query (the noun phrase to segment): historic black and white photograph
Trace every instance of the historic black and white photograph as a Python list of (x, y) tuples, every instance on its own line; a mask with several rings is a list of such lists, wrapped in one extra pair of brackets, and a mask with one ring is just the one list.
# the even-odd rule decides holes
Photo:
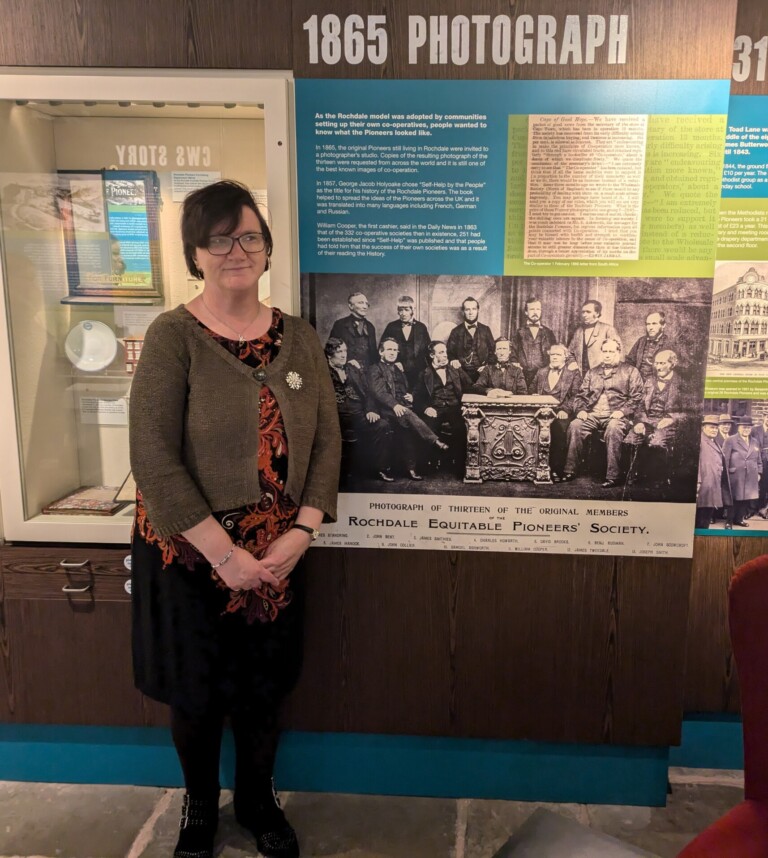
[(341, 484), (345, 492), (694, 502), (707, 344), (705, 335), (712, 294), (712, 280), (688, 278), (500, 277), (323, 274), (302, 276), (302, 308), (322, 339), (336, 394), (344, 442)]
[(733, 530), (738, 534), (768, 531), (768, 400), (706, 399), (701, 424), (701, 443), (697, 485), (696, 528), (707, 530)]
[(768, 263), (751, 261), (728, 261), (717, 264), (714, 279), (712, 309), (709, 332), (708, 375), (714, 377), (767, 379), (768, 373)]

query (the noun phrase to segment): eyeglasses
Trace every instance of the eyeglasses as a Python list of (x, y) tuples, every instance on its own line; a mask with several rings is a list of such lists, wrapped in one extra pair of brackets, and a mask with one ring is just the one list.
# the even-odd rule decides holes
[(206, 248), (208, 252), (214, 255), (226, 255), (230, 253), (236, 240), (244, 252), (251, 254), (257, 253), (261, 251), (265, 248), (265, 241), (262, 233), (249, 233), (236, 237), (224, 235), (209, 236)]

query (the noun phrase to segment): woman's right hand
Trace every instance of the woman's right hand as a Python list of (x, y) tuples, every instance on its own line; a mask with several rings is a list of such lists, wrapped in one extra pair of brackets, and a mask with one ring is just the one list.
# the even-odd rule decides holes
[(268, 585), (278, 590), (282, 589), (284, 584), (248, 551), (235, 545), (231, 558), (215, 571), (225, 584), (233, 591), (250, 590), (258, 588), (264, 585)]

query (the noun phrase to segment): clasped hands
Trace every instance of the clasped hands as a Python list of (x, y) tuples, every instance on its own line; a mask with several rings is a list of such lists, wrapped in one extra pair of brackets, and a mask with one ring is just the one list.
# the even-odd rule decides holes
[(308, 548), (311, 541), (310, 535), (300, 529), (290, 529), (271, 542), (260, 561), (244, 548), (235, 545), (231, 558), (216, 571), (227, 587), (234, 591), (258, 589), (264, 586), (269, 586), (281, 592), (287, 585), (289, 576), (298, 561)]

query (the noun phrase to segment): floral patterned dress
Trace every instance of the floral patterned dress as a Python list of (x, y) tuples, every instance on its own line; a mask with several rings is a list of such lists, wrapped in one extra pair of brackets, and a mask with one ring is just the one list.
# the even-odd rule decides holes
[[(181, 534), (161, 538), (153, 529), (139, 491), (132, 543), (132, 565), (134, 621), (134, 669), (137, 686), (149, 696), (193, 710), (207, 710), (221, 702), (229, 711), (239, 699), (253, 702), (254, 690), (263, 699), (266, 686), (278, 688), (294, 683), (300, 656), (300, 613), (302, 571), (300, 563), (291, 574), (289, 587), (281, 592), (270, 587), (232, 592), (197, 550)], [(266, 384), (259, 397), (259, 457), (260, 501), (235, 510), (217, 511), (213, 514), (231, 536), (234, 543), (260, 558), (271, 543), (292, 526), (299, 509), (284, 493), (288, 467), (288, 445), (279, 404)], [(270, 328), (262, 337), (241, 344), (202, 327), (224, 348), (255, 370), (263, 367), (276, 357), (282, 344), (283, 316), (275, 307)]]

